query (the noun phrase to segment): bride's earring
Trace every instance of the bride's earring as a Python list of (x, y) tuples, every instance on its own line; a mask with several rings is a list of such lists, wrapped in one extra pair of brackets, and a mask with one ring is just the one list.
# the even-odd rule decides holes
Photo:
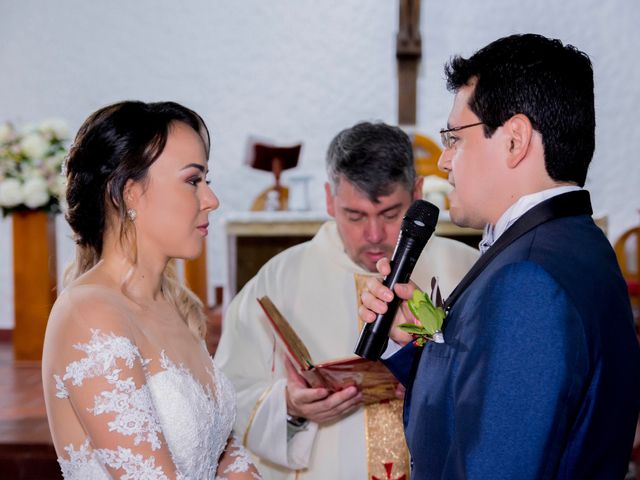
[(136, 220), (137, 214), (136, 210), (132, 208), (131, 208), (127, 210), (127, 215), (128, 217), (132, 222)]

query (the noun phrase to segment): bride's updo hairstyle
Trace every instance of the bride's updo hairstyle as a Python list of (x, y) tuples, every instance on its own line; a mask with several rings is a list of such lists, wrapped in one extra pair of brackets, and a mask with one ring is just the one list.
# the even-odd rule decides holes
[[(104, 107), (91, 115), (81, 126), (71, 147), (66, 165), (67, 188), (66, 199), (68, 206), (66, 218), (73, 231), (76, 244), (76, 257), (65, 273), (65, 285), (94, 266), (101, 257), (106, 228), (119, 228), (121, 245), (124, 251), (130, 252), (134, 266), (138, 257), (135, 248), (135, 223), (128, 219), (124, 193), (125, 186), (129, 180), (140, 182), (146, 179), (148, 170), (164, 150), (171, 126), (179, 122), (187, 125), (201, 136), (208, 159), (210, 147), (209, 132), (202, 118), (192, 110), (173, 102), (144, 103), (137, 101), (127, 101)], [(200, 337), (204, 339), (206, 318), (200, 300), (178, 280), (174, 260), (170, 260), (163, 274), (161, 287), (164, 296), (175, 305), (190, 329)], [(108, 214), (113, 212), (117, 214), (119, 225), (108, 225)]]

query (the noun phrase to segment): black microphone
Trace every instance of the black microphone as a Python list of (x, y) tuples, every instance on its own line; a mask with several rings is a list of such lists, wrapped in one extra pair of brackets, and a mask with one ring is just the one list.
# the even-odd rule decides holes
[[(403, 219), (399, 237), (391, 261), (391, 270), (382, 283), (392, 290), (396, 283), (407, 283), (418, 258), (435, 229), (439, 214), (439, 208), (425, 200), (415, 200), (407, 211)], [(399, 306), (401, 299), (394, 294), (394, 298), (388, 304), (387, 312), (378, 315), (374, 322), (366, 324), (363, 329), (355, 349), (354, 353), (367, 359), (378, 360), (386, 348), (388, 341), (388, 335), (396, 312)]]

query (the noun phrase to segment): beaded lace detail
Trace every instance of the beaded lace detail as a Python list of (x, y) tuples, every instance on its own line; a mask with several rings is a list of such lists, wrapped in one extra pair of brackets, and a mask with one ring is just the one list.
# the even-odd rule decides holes
[[(92, 379), (101, 379), (109, 388), (94, 395), (93, 406), (87, 410), (95, 417), (104, 416), (109, 433), (115, 436), (110, 443), (115, 448), (96, 448), (88, 437), (76, 450), (71, 444), (64, 448), (68, 457), (58, 459), (65, 479), (106, 479), (111, 478), (105, 466), (121, 472), (121, 479), (142, 479), (159, 480), (168, 478), (152, 453), (167, 446), (179, 478), (198, 479), (215, 479), (219, 459), (225, 448), (235, 460), (221, 474), (249, 471), (250, 460), (245, 450), (233, 442), (227, 444), (235, 417), (235, 393), (231, 384), (211, 361), (211, 370), (215, 391), (199, 383), (187, 368), (173, 363), (163, 351), (157, 360), (144, 359), (137, 348), (128, 338), (92, 329), (89, 343), (74, 344), (74, 348), (85, 353), (83, 358), (68, 364), (62, 376), (54, 375), (58, 399), (67, 399), (71, 388), (81, 388)], [(137, 386), (129, 372), (135, 366), (144, 368), (146, 383)], [(154, 362), (162, 368), (157, 373), (149, 374), (147, 369)]]
[[(227, 480), (226, 473), (247, 472), (252, 464), (252, 460), (247, 450), (243, 448), (235, 435), (233, 435), (231, 445), (232, 449), (230, 456), (234, 458), (233, 462), (225, 468), (221, 475), (220, 474), (215, 477), (215, 480)], [(262, 478), (255, 473), (252, 473), (252, 477), (258, 480)]]
[(158, 435), (161, 431), (159, 422), (155, 414), (154, 406), (146, 384), (138, 389), (131, 378), (120, 378), (122, 371), (116, 367), (116, 361), (121, 358), (128, 368), (133, 368), (135, 360), (139, 360), (144, 367), (150, 362), (142, 358), (137, 348), (126, 338), (102, 334), (97, 330), (92, 330), (92, 337), (89, 343), (73, 345), (77, 349), (83, 351), (87, 354), (86, 358), (69, 364), (62, 379), (54, 375), (57, 387), (57, 398), (65, 398), (69, 395), (63, 383), (69, 379), (74, 386), (81, 386), (86, 378), (103, 377), (114, 388), (110, 391), (103, 391), (94, 399), (94, 408), (89, 410), (95, 415), (110, 413), (115, 414), (115, 420), (108, 422), (109, 430), (128, 436), (134, 436), (134, 444), (138, 445), (144, 441), (149, 442), (153, 451), (161, 447)]

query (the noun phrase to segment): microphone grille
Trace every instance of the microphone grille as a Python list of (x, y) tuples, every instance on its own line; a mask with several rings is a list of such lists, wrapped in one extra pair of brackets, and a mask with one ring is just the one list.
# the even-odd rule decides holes
[(440, 209), (433, 204), (428, 202), (425, 200), (417, 200), (411, 204), (404, 216), (404, 222), (413, 224), (419, 227), (424, 226), (434, 231), (438, 222), (438, 217), (440, 214)]

